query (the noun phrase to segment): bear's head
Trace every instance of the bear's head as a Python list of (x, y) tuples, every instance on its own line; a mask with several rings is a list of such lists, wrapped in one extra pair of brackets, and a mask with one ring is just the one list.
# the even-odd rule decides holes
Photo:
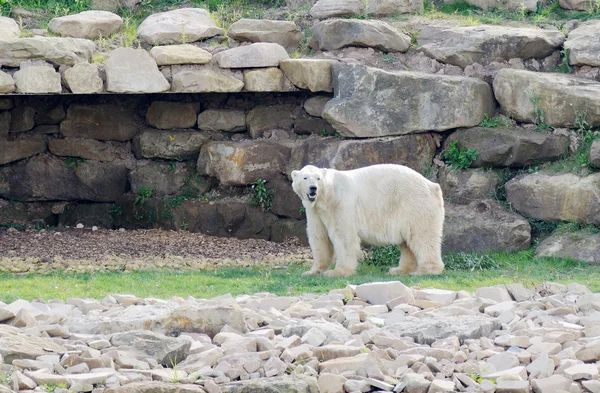
[(307, 203), (312, 206), (316, 202), (318, 197), (323, 190), (324, 180), (324, 170), (311, 165), (308, 165), (300, 170), (296, 170), (292, 171), (292, 186), (294, 191), (302, 200), (303, 204)]

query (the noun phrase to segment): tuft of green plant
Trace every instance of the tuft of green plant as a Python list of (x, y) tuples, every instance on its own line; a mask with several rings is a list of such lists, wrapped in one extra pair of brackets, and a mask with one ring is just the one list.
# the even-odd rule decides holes
[(479, 153), (476, 149), (467, 149), (458, 145), (457, 141), (453, 141), (449, 144), (447, 152), (444, 155), (445, 160), (447, 161), (452, 169), (458, 170), (465, 169), (469, 168), (472, 164), (478, 157)]
[(274, 190), (267, 185), (267, 180), (259, 179), (251, 185), (252, 193), (249, 202), (250, 205), (262, 208), (264, 210), (270, 210), (272, 207), (274, 196)]
[(167, 171), (170, 172), (174, 172), (176, 169), (176, 161), (172, 160), (169, 163), (169, 165)]
[(0, 373), (0, 385), (10, 385), (12, 381), (12, 375), (8, 373)]
[(391, 266), (389, 267), (398, 265), (401, 252), (398, 246), (389, 246), (373, 247), (368, 250), (368, 256), (365, 261), (369, 265), (380, 267)]
[(111, 215), (116, 216), (121, 216), (123, 213), (123, 209), (122, 205), (115, 205), (110, 211)]
[(564, 49), (560, 51), (561, 59), (561, 61), (559, 65), (554, 69), (554, 72), (562, 73), (566, 73), (568, 74), (572, 73), (572, 68), (569, 62), (569, 51), (568, 49)]
[(531, 97), (530, 95), (529, 100), (534, 106), (534, 114), (535, 118), (533, 123), (537, 125), (537, 131), (547, 130), (551, 130), (551, 127), (545, 123), (545, 111), (539, 105), (541, 97), (537, 95), (535, 91), (533, 91)]
[(76, 171), (81, 163), (85, 163), (86, 161), (85, 159), (77, 157), (67, 157), (66, 160), (66, 166)]
[(445, 254), (444, 259), (445, 268), (448, 270), (466, 270), (471, 271), (480, 270), (478, 271), (493, 269), (498, 269), (506, 266), (503, 266), (498, 262), (486, 254), (474, 254), (476, 253), (469, 254), (462, 252), (454, 254), (446, 255)]
[(505, 118), (498, 116), (490, 118), (487, 113), (485, 115), (484, 113), (484, 118), (479, 124), (480, 127), (494, 128), (502, 126), (509, 126), (508, 122)]
[(102, 64), (106, 63), (107, 59), (104, 53), (96, 52), (92, 55), (92, 63), (95, 64)]
[(323, 137), (327, 137), (328, 135), (328, 133), (326, 129), (321, 129), (319, 133), (319, 135)]
[(385, 55), (382, 57), (382, 61), (385, 63), (394, 63), (398, 60), (393, 56), (389, 55)]
[(137, 195), (134, 200), (134, 205), (137, 206), (143, 206), (146, 200), (147, 199), (151, 198), (153, 194), (153, 189), (147, 187), (141, 186)]

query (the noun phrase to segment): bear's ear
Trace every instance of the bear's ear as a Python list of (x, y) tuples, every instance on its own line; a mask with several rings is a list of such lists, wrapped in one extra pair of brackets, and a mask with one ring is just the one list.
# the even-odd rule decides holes
[(296, 180), (296, 178), (298, 175), (299, 171), (297, 170), (293, 170), (291, 174), (292, 178), (292, 180)]

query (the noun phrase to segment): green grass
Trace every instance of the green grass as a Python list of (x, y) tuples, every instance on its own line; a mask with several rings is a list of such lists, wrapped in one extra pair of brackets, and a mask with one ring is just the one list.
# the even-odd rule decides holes
[(442, 276), (403, 277), (387, 275), (388, 267), (397, 263), (397, 251), (388, 248), (372, 254), (376, 258), (360, 264), (357, 275), (349, 277), (302, 277), (301, 273), (308, 270), (308, 266), (294, 265), (282, 268), (225, 268), (212, 271), (146, 271), (75, 274), (65, 274), (58, 272), (49, 275), (29, 274), (24, 275), (0, 274), (0, 300), (10, 302), (20, 298), (31, 300), (36, 298), (53, 299), (65, 299), (69, 297), (89, 297), (99, 299), (110, 293), (127, 293), (142, 297), (154, 297), (168, 299), (174, 296), (208, 298), (229, 293), (233, 295), (248, 294), (265, 291), (280, 295), (295, 295), (303, 293), (326, 293), (331, 289), (342, 288), (349, 284), (358, 284), (367, 282), (400, 280), (407, 285), (414, 286), (473, 291), (479, 287), (505, 283), (519, 282), (528, 287), (532, 287), (544, 281), (550, 281), (563, 283), (578, 282), (587, 286), (594, 291), (600, 291), (600, 268), (564, 259), (547, 258), (535, 259), (533, 250), (509, 253), (490, 253), (483, 255), (461, 254), (443, 257), (448, 267)]

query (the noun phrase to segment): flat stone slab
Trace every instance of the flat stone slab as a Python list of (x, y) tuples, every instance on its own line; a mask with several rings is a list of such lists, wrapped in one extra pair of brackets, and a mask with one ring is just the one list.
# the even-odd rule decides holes
[(183, 67), (173, 71), (172, 91), (177, 92), (190, 92), (203, 93), (216, 92), (220, 93), (235, 92), (240, 92), (244, 86), (243, 77), (238, 78), (231, 72), (227, 70), (216, 70), (208, 68), (190, 68)]
[(310, 45), (313, 49), (329, 51), (349, 47), (371, 47), (386, 52), (406, 52), (410, 46), (411, 38), (382, 21), (371, 20), (339, 19), (320, 21), (314, 25), (312, 31), (312, 38)]
[(61, 76), (51, 65), (48, 64), (44, 65), (22, 65), (20, 69), (13, 76), (17, 93), (37, 94), (52, 93), (62, 93)]
[(48, 37), (34, 36), (11, 41), (4, 41), (0, 40), (0, 64), (11, 67), (19, 67), (21, 63), (27, 60), (44, 60), (54, 65), (73, 65), (80, 62), (90, 62), (95, 49), (95, 45), (93, 41), (85, 39), (76, 38)]
[(292, 51), (297, 48), (303, 35), (294, 22), (288, 21), (266, 20), (249, 19), (243, 18), (231, 24), (227, 32), (227, 36), (238, 41), (253, 42), (259, 42), (276, 43), (284, 47), (287, 51)]
[(11, 141), (0, 139), (0, 165), (4, 165), (16, 161), (38, 154), (43, 153), (46, 149), (46, 141), (44, 137), (40, 135), (36, 135), (30, 138)]
[(507, 61), (514, 58), (528, 59), (532, 58), (539, 59), (545, 58), (561, 47), (565, 38), (559, 30), (546, 30), (531, 28), (516, 28), (504, 26), (483, 26), (455, 27), (444, 27), (428, 26), (419, 31), (417, 41), (420, 49), (427, 55), (443, 63), (452, 64), (463, 68), (474, 63), (485, 64), (495, 61)]
[(116, 93), (156, 93), (166, 91), (170, 89), (170, 84), (159, 70), (155, 61), (144, 49), (122, 48), (118, 48), (113, 51), (109, 57), (105, 65), (106, 79), (106, 91)]
[(275, 67), (279, 66), (280, 61), (284, 59), (289, 59), (289, 56), (284, 47), (276, 43), (256, 43), (226, 50), (215, 55), (214, 58), (220, 68), (243, 68), (266, 67)]
[(365, 2), (361, 0), (318, 0), (310, 10), (309, 12), (312, 17), (318, 19), (324, 19), (336, 17), (353, 16), (357, 16), (365, 11)]
[(600, 264), (600, 235), (596, 234), (581, 232), (576, 233), (556, 233), (543, 240), (536, 248), (536, 257), (550, 257), (569, 258), (594, 264)]
[[(416, 72), (389, 72), (360, 65), (342, 64), (333, 64), (333, 82), (335, 97), (325, 105), (323, 116), (341, 135), (349, 137), (371, 137), (407, 134), (434, 130), (442, 131), (454, 128), (475, 126), (480, 123), (486, 113), (495, 113), (495, 104), (490, 86), (481, 80), (470, 78), (428, 74)], [(389, 105), (394, 102), (402, 102), (402, 105)], [(371, 99), (376, 93), (378, 100)], [(422, 93), (415, 96), (415, 90)]]
[(66, 348), (53, 342), (49, 339), (28, 335), (24, 333), (19, 329), (11, 326), (0, 324), (0, 354), (5, 362), (11, 362), (15, 359), (35, 359), (39, 356), (51, 353), (63, 354), (67, 351)]
[(144, 20), (138, 28), (137, 33), (138, 38), (151, 45), (180, 44), (187, 42), (194, 42), (199, 40), (225, 34), (224, 30), (216, 25), (210, 16), (209, 12), (204, 9), (198, 8), (183, 8), (154, 14)]
[(326, 59), (286, 59), (280, 61), (280, 67), (290, 81), (296, 86), (302, 89), (307, 89), (313, 92), (324, 91), (330, 93), (333, 89), (331, 68), (335, 61)]
[(91, 11), (86, 11), (76, 14), (53, 18), (48, 24), (49, 30), (62, 36), (80, 38), (95, 39), (101, 37), (106, 38), (120, 30), (123, 23), (123, 19), (115, 13), (104, 11), (93, 10)]
[(600, 21), (589, 21), (582, 24), (578, 27), (569, 32), (567, 39), (564, 44), (565, 50), (568, 50), (569, 56), (569, 63), (573, 65), (577, 65), (581, 66), (586, 65), (594, 67), (600, 66), (600, 40), (597, 39), (600, 34)]
[(180, 45), (155, 46), (151, 49), (150, 54), (159, 66), (187, 64), (204, 64), (209, 63), (212, 58), (212, 54), (205, 50), (190, 44), (184, 44)]
[(63, 79), (68, 88), (75, 94), (84, 94), (99, 93), (103, 91), (104, 87), (104, 81), (100, 78), (97, 65), (85, 63), (78, 63), (64, 72)]

